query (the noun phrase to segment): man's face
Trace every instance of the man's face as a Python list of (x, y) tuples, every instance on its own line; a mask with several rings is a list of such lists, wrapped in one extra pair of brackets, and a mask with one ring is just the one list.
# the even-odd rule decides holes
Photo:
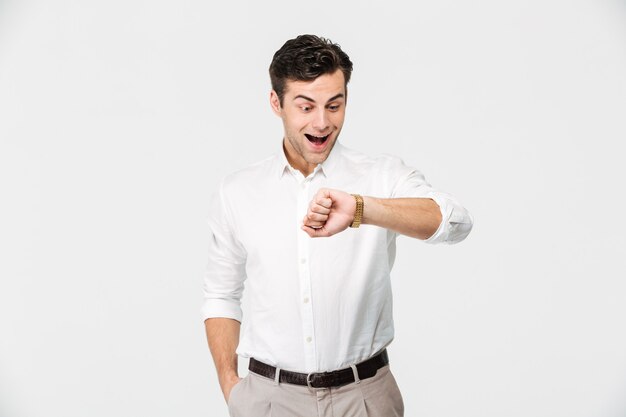
[(271, 91), (270, 102), (275, 113), (282, 119), (285, 132), (284, 145), (287, 158), (292, 166), (307, 175), (314, 169), (316, 165), (325, 161), (336, 141), (344, 122), (346, 101), (346, 92), (344, 76), (340, 69), (331, 74), (324, 74), (312, 81), (287, 81), (282, 106), (275, 91)]

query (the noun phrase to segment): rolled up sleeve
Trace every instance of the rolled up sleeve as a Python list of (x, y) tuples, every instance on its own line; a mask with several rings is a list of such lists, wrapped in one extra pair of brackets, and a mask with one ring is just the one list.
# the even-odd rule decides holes
[(473, 225), (473, 219), (470, 213), (450, 194), (436, 190), (426, 181), (424, 175), (416, 169), (407, 166), (400, 160), (395, 161), (400, 166), (396, 166), (400, 177), (395, 186), (392, 194), (392, 198), (429, 198), (435, 201), (438, 205), (441, 212), (442, 220), (436, 232), (423, 242), (433, 244), (439, 243), (454, 244), (463, 241), (469, 234)]
[(246, 256), (245, 250), (236, 237), (230, 214), (225, 203), (222, 186), (219, 191), (214, 194), (210, 201), (208, 220), (210, 235), (208, 251), (208, 261), (204, 281), (204, 300), (202, 306), (202, 312), (203, 320), (218, 317), (235, 319), (241, 322), (242, 318), (241, 300), (246, 276), (245, 270)]

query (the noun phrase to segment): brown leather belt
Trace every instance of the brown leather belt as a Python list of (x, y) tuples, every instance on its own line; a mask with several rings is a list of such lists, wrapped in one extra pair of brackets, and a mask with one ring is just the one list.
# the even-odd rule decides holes
[[(342, 386), (355, 381), (354, 370), (350, 367), (330, 372), (314, 373), (309, 374), (289, 371), (280, 369), (279, 376), (279, 382), (291, 384), (308, 386), (312, 388), (325, 388)], [(366, 379), (375, 376), (378, 370), (389, 363), (388, 355), (386, 349), (375, 356), (367, 360), (355, 365), (359, 379)], [(276, 367), (266, 364), (255, 359), (251, 358), (249, 362), (249, 370), (254, 373), (271, 379), (275, 379), (276, 373)]]

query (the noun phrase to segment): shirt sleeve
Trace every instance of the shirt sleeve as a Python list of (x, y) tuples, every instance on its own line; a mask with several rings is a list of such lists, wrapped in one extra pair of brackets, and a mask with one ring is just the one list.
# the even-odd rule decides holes
[(228, 210), (224, 200), (223, 186), (220, 186), (219, 191), (214, 194), (210, 200), (208, 220), (209, 232), (208, 263), (204, 280), (204, 299), (202, 307), (203, 320), (216, 317), (231, 318), (241, 322), (243, 314), (241, 307), (241, 297), (243, 292), (245, 277), (246, 251), (235, 236), (231, 215)]
[(399, 178), (392, 192), (392, 198), (429, 198), (435, 201), (438, 205), (441, 211), (442, 221), (435, 233), (423, 242), (434, 244), (439, 243), (453, 244), (461, 242), (467, 237), (471, 230), (473, 225), (473, 219), (471, 215), (454, 197), (447, 193), (436, 190), (426, 181), (424, 175), (416, 169), (407, 166), (400, 160), (396, 160), (395, 163)]

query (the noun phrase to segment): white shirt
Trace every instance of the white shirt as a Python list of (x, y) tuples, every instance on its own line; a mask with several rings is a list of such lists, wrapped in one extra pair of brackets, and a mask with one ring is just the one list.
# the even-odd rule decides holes
[[(443, 220), (437, 231), (425, 243), (454, 243), (462, 241), (472, 229), (472, 216), (451, 196), (433, 189), (418, 171), (405, 165), (400, 158), (390, 156), (370, 157), (344, 147), (337, 142), (326, 160), (306, 178), (290, 166), (282, 150), (275, 155), (226, 177), (211, 202), (208, 220), (210, 229), (209, 262), (204, 283), (203, 318), (224, 317), (244, 322), (237, 353), (284, 369), (302, 372), (320, 372), (340, 369), (368, 358), (388, 345), (394, 337), (390, 272), (394, 263), (397, 233), (377, 226), (363, 225), (327, 238), (311, 238), (300, 228), (310, 201), (318, 189), (325, 187), (363, 195), (383, 198), (412, 197), (432, 198), (440, 207)], [(248, 314), (242, 318), (241, 299), (245, 284), (249, 297)]]

